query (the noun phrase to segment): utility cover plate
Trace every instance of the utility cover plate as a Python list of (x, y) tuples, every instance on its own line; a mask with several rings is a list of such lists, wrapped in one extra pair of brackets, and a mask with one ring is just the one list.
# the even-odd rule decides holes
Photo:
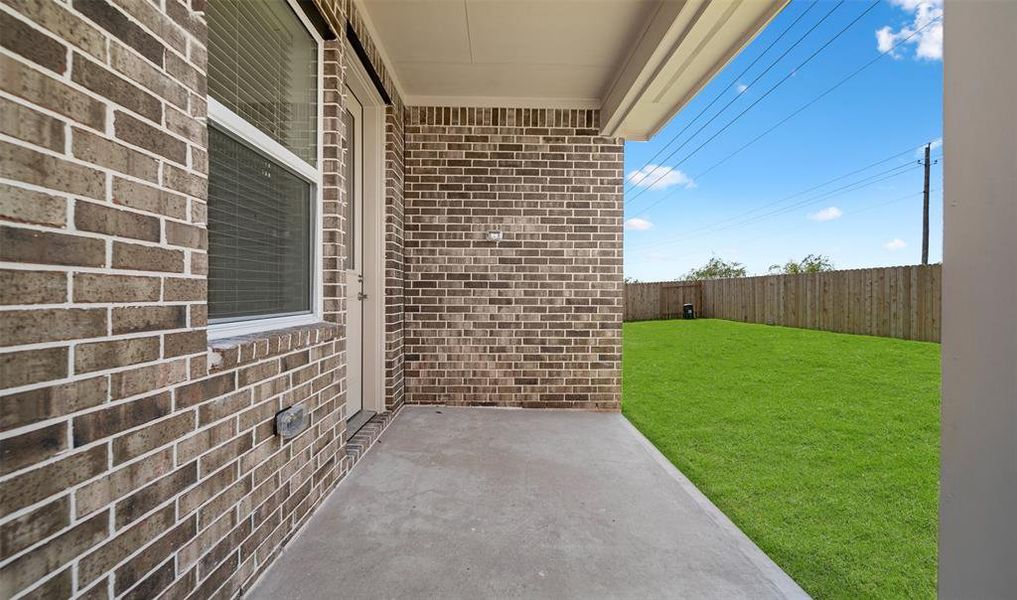
[(291, 439), (307, 428), (309, 420), (307, 413), (302, 405), (295, 405), (276, 413), (275, 422), (276, 433), (284, 439)]

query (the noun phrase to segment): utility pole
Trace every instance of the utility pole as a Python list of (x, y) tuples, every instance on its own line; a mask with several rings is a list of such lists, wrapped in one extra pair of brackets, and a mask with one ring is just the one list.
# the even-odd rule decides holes
[(927, 266), (929, 251), (929, 200), (930, 172), (931, 162), (930, 158), (931, 148), (931, 143), (925, 146), (923, 163), (924, 167), (923, 209), (922, 259), (922, 264)]

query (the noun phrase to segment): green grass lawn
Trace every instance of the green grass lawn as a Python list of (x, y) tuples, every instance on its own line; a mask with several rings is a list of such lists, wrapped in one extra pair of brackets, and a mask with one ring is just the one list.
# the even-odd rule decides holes
[(939, 438), (939, 344), (710, 320), (625, 323), (623, 414), (808, 593), (818, 598), (931, 598), (935, 596)]

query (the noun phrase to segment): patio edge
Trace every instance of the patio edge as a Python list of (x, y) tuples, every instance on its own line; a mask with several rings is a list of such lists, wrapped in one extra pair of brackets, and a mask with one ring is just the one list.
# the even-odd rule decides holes
[(765, 553), (725, 514), (704, 494), (622, 414), (621, 419), (626, 427), (638, 441), (643, 448), (654, 460), (704, 511), (719, 527), (732, 535), (740, 552), (759, 569), (762, 574), (787, 598), (808, 600), (812, 597)]

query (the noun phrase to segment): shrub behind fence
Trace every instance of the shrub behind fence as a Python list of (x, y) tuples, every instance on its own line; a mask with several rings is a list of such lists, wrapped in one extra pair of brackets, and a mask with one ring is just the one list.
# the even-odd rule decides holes
[(909, 266), (846, 270), (800, 275), (774, 275), (689, 282), (628, 283), (625, 287), (625, 321), (679, 318), (683, 303), (694, 303), (698, 316), (747, 322), (926, 341), (939, 341), (941, 310), (941, 265)]

